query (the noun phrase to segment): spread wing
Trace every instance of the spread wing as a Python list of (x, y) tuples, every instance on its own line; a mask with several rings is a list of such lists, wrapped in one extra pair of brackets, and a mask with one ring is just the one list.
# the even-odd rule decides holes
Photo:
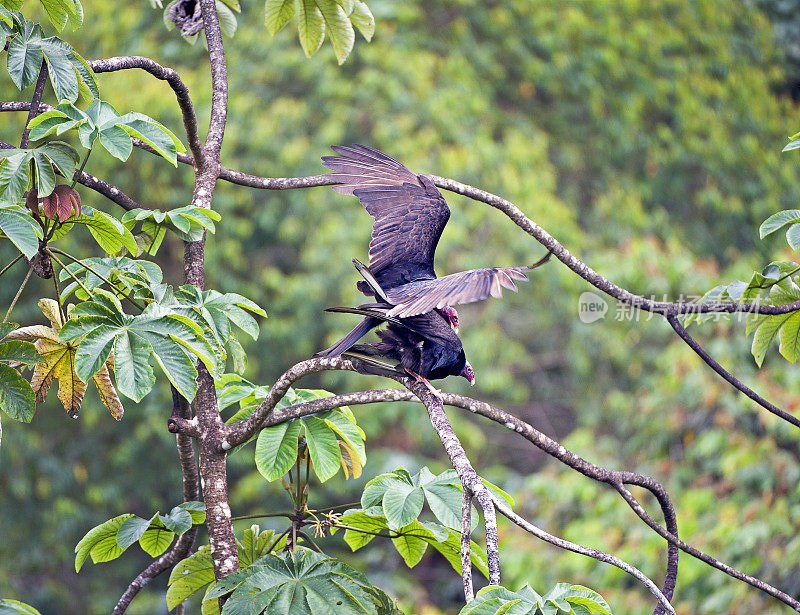
[(389, 311), (387, 315), (405, 318), (427, 313), (432, 310), (450, 306), (484, 300), (490, 296), (501, 298), (503, 288), (518, 291), (514, 280), (527, 280), (525, 273), (530, 267), (494, 267), (465, 271), (445, 276), (441, 278), (416, 282), (386, 291), (387, 297), (396, 306)]
[(339, 193), (355, 195), (374, 219), (373, 229), (369, 249), (369, 269), (385, 289), (415, 280), (436, 278), (433, 268), (434, 253), (442, 232), (449, 218), (450, 211), (442, 195), (431, 181), (410, 171), (398, 161), (377, 150), (361, 145), (349, 147), (335, 146), (331, 147), (339, 155), (322, 157), (323, 165), (333, 171), (331, 178), (342, 183), (332, 188)]

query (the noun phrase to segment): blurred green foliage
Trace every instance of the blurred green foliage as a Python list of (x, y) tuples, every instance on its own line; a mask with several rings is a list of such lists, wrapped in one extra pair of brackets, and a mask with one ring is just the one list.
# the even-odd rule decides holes
[[(799, 185), (797, 153), (779, 154), (796, 123), (795, 105), (785, 93), (787, 58), (761, 3), (487, 1), (371, 2), (377, 30), (371, 44), (360, 42), (341, 68), (330, 45), (308, 61), (290, 28), (267, 37), (260, 3), (245, 3), (236, 37), (226, 42), (231, 97), (223, 159), (226, 166), (266, 176), (316, 175), (329, 144), (359, 142), (381, 148), (414, 170), (452, 177), (505, 196), (600, 273), (633, 291), (662, 298), (700, 294), (721, 280), (744, 279), (769, 261), (792, 258), (780, 237), (758, 240), (757, 227), (772, 212), (797, 206)], [(512, 411), (595, 463), (652, 474), (674, 497), (682, 539), (797, 596), (800, 591), (800, 438), (709, 372), (659, 318), (618, 309), (611, 301), (605, 319), (587, 325), (578, 320), (578, 295), (592, 288), (553, 261), (513, 294), (462, 309), (463, 340), (478, 381), (469, 393)], [(115, 423), (89, 399), (79, 421), (68, 421), (54, 403), (40, 409), (31, 425), (6, 423), (0, 456), (1, 592), (52, 613), (108, 613), (129, 580), (149, 561), (143, 554), (127, 553), (114, 563), (72, 571), (72, 548), (89, 528), (117, 514), (169, 509), (181, 491), (173, 439), (164, 429), (170, 401), (164, 385)], [(207, 287), (252, 297), (270, 313), (258, 342), (246, 342), (249, 379), (262, 385), (340, 336), (355, 323), (320, 310), (358, 300), (350, 257), (365, 257), (371, 222), (357, 201), (324, 188), (269, 193), (220, 183), (214, 201), (223, 218), (207, 249)], [(663, 574), (664, 542), (639, 522), (618, 496), (546, 458), (506, 429), (449, 411), (478, 472), (513, 494), (519, 511), (552, 533), (612, 552), (659, 580)], [(178, 70), (190, 89), (202, 126), (207, 122), (210, 91), (203, 45), (188, 46), (144, 3), (103, 3), (85, 2), (85, 27), (62, 35), (87, 59), (129, 54), (147, 55)], [(367, 464), (360, 480), (332, 479), (311, 492), (312, 507), (356, 500), (367, 479), (395, 467), (445, 469), (445, 456), (419, 405), (396, 404), (354, 409), (367, 435)], [(600, 591), (615, 612), (637, 614), (652, 610), (652, 598), (620, 571), (572, 553), (563, 553), (501, 524), (503, 580), (512, 589), (528, 583), (542, 593), (559, 581), (578, 583)], [(453, 213), (437, 254), (440, 274), (476, 266), (531, 264), (544, 250), (495, 210), (464, 198), (446, 194)], [(370, 545), (349, 558), (377, 585), (400, 597), (404, 610), (425, 615), (457, 612), (461, 585), (445, 560), (430, 555), (410, 574), (394, 550)], [(796, 412), (800, 374), (774, 353), (757, 372), (741, 319), (709, 320), (692, 331), (721, 363), (781, 407)], [(99, 150), (86, 170), (119, 186), (139, 202), (164, 210), (189, 204), (192, 173), (137, 149), (125, 166)], [(786, 606), (682, 554), (675, 603), (679, 613), (784, 613)], [(139, 70), (100, 76), (102, 94), (121, 114), (141, 110), (181, 135), (180, 115), (170, 89)], [(265, 484), (247, 452), (230, 458), (234, 515), (286, 508), (280, 487)], [(379, 379), (325, 373), (301, 383), (340, 392), (382, 384)], [(169, 282), (181, 283), (182, 244), (168, 236), (157, 258)], [(137, 596), (129, 613), (165, 612), (164, 577)], [(3, 114), (0, 141), (17, 140), (24, 114)], [(15, 318), (28, 325), (38, 319), (33, 301), (16, 308)], [(83, 203), (117, 213), (115, 206), (82, 189)], [(8, 305), (16, 286), (3, 278), (0, 305)], [(25, 292), (28, 299), (49, 292), (42, 280)], [(5, 75), (2, 97), (19, 94)], [(455, 379), (442, 384), (448, 391), (467, 392)]]

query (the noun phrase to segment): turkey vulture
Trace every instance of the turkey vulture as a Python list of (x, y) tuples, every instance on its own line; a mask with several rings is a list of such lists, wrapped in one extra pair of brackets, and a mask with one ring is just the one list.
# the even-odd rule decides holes
[(463, 376), (474, 386), (475, 380), (474, 373), (466, 358), (461, 341), (446, 318), (436, 309), (423, 314), (405, 318), (397, 318), (387, 314), (393, 306), (383, 303), (372, 303), (353, 308), (330, 308), (326, 311), (352, 313), (366, 316), (365, 320), (374, 320), (379, 323), (388, 322), (387, 329), (378, 332), (381, 342), (354, 345), (346, 350), (342, 356), (355, 360), (359, 370), (365, 373), (381, 375), (411, 375), (424, 384), (437, 396), (441, 393), (430, 384), (429, 379), (441, 379), (450, 375)]
[[(331, 187), (338, 193), (355, 195), (375, 220), (369, 246), (369, 260), (368, 273), (384, 292), (383, 299), (392, 305), (389, 316), (408, 317), (423, 314), (438, 308), (457, 330), (458, 318), (453, 305), (483, 300), (490, 296), (501, 297), (503, 288), (517, 291), (514, 280), (528, 280), (524, 272), (543, 264), (549, 257), (550, 253), (532, 267), (494, 267), (470, 270), (437, 278), (433, 265), (435, 249), (450, 215), (448, 205), (430, 178), (412, 172), (395, 159), (375, 149), (360, 144), (351, 147), (331, 146), (338, 155), (322, 157), (324, 166), (334, 172), (328, 175), (340, 183)], [(374, 295), (373, 286), (359, 282), (358, 288), (367, 295)]]
[[(513, 279), (528, 279), (523, 272), (537, 267), (548, 260), (550, 253), (530, 267), (487, 268), (465, 271), (437, 279), (433, 266), (435, 248), (450, 214), (446, 202), (436, 187), (428, 178), (414, 174), (394, 158), (367, 146), (355, 145), (351, 147), (332, 146), (338, 156), (324, 156), (323, 165), (333, 171), (330, 176), (341, 183), (332, 187), (336, 192), (355, 195), (375, 219), (369, 251), (369, 268), (354, 259), (354, 264), (365, 279), (356, 285), (366, 296), (375, 296), (391, 306), (387, 315), (405, 317), (423, 314), (436, 309), (458, 333), (458, 313), (450, 306), (501, 295), (501, 287), (517, 290)], [(372, 316), (367, 316), (350, 333), (327, 349), (319, 352), (317, 356), (339, 356), (382, 321)]]

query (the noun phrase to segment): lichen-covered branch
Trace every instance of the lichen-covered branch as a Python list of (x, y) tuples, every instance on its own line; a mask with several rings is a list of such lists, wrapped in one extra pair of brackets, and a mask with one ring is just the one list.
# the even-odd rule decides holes
[(473, 496), (471, 492), (468, 488), (463, 488), (461, 523), (461, 544), (460, 549), (462, 572), (462, 581), (465, 597), (465, 602), (468, 603), (474, 599), (474, 594), (472, 574), (471, 549), (471, 528), (472, 502)]
[(483, 512), (489, 577), (490, 584), (500, 585), (500, 572), (499, 545), (495, 507), (488, 489), (484, 484), (469, 460), (443, 409), (442, 400), (435, 396), (432, 391), (421, 382), (409, 380), (407, 386), (422, 402), (425, 406), (432, 424), (453, 466), (461, 481), (463, 489), (468, 490), (477, 502)]

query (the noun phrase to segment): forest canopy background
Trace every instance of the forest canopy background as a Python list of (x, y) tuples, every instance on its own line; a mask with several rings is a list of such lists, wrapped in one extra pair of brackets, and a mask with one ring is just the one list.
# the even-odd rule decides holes
[[(776, 210), (798, 207), (798, 155), (779, 151), (796, 127), (797, 66), (780, 3), (660, 2), (403, 2), (372, 0), (378, 30), (371, 44), (360, 42), (341, 68), (328, 44), (309, 62), (289, 30), (271, 38), (262, 28), (262, 4), (245, 2), (236, 38), (226, 41), (231, 102), (222, 163), (265, 176), (316, 175), (331, 143), (363, 142), (382, 149), (417, 171), (452, 177), (509, 198), (594, 269), (636, 293), (674, 298), (739, 277), (790, 254), (779, 236), (758, 240), (757, 225)], [(610, 307), (604, 319), (589, 325), (578, 319), (578, 296), (590, 287), (558, 265), (549, 264), (507, 298), (464, 308), (462, 340), (478, 377), (476, 395), (508, 409), (598, 464), (650, 473), (662, 482), (674, 499), (684, 539), (741, 569), (752, 571), (791, 594), (800, 593), (800, 469), (798, 437), (724, 384), (658, 319)], [(0, 457), (0, 528), (0, 590), (51, 613), (107, 612), (124, 584), (147, 562), (143, 554), (127, 554), (114, 566), (99, 564), (74, 574), (72, 549), (88, 528), (119, 513), (170, 509), (180, 486), (172, 438), (165, 430), (167, 388), (128, 409), (123, 423), (112, 422), (96, 399), (87, 398), (79, 421), (68, 420), (52, 398), (29, 426), (6, 421)], [(371, 221), (357, 202), (322, 188), (290, 192), (252, 191), (220, 183), (214, 204), (223, 219), (206, 257), (208, 286), (254, 298), (270, 313), (258, 342), (247, 343), (249, 379), (265, 383), (343, 334), (351, 323), (320, 310), (357, 300), (350, 257), (364, 257)], [(515, 495), (521, 513), (556, 534), (615, 553), (653, 576), (663, 560), (663, 540), (630, 520), (630, 511), (613, 494), (521, 445), (506, 431), (453, 414), (452, 419), (477, 470)], [(145, 2), (105, 3), (84, 1), (88, 21), (70, 41), (87, 59), (128, 54), (147, 55), (178, 70), (190, 89), (203, 126), (210, 97), (201, 43), (192, 48), (160, 25), (161, 15)], [(541, 591), (564, 579), (596, 588), (619, 613), (648, 613), (651, 602), (622, 572), (518, 535), (502, 535), (503, 571), (510, 588), (528, 581)], [(445, 469), (446, 460), (421, 408), (405, 405), (358, 408), (371, 460), (360, 480), (328, 482), (321, 492), (351, 502), (371, 476), (396, 467)], [(543, 252), (506, 219), (484, 206), (447, 193), (453, 214), (437, 253), (440, 274), (471, 267), (533, 263)], [(340, 556), (360, 558), (375, 583), (404, 598), (401, 606), (414, 613), (454, 612), (461, 583), (444, 561), (432, 557), (410, 572), (391, 550), (365, 549), (352, 556), (343, 544)], [(741, 322), (724, 317), (693, 330), (723, 364), (789, 412), (797, 411), (798, 371), (774, 353), (757, 372)], [(122, 186), (136, 201), (162, 209), (189, 202), (192, 169), (174, 168), (138, 150), (124, 166), (106, 154), (93, 155), (87, 170)], [(684, 556), (674, 605), (692, 613), (785, 613), (767, 597)], [(134, 70), (103, 76), (109, 101), (121, 112), (141, 109), (180, 134), (180, 117), (168, 86)], [(274, 495), (245, 458), (233, 459), (231, 501), (240, 515), (261, 510)], [(129, 613), (152, 613), (164, 608), (162, 578), (135, 600)], [(170, 238), (158, 258), (169, 281), (179, 284), (181, 243)], [(364, 377), (330, 372), (308, 382), (334, 390), (364, 386)], [(25, 114), (4, 114), (0, 140), (14, 140)], [(15, 318), (27, 324), (41, 318), (33, 304), (16, 308)], [(9, 277), (0, 287), (0, 303), (8, 304), (20, 280)], [(111, 209), (98, 195), (86, 196), (86, 204)], [(443, 388), (458, 393), (465, 386), (451, 378)], [(43, 295), (45, 281), (37, 279), (28, 292)], [(0, 262), (10, 261), (11, 248), (3, 245)]]

